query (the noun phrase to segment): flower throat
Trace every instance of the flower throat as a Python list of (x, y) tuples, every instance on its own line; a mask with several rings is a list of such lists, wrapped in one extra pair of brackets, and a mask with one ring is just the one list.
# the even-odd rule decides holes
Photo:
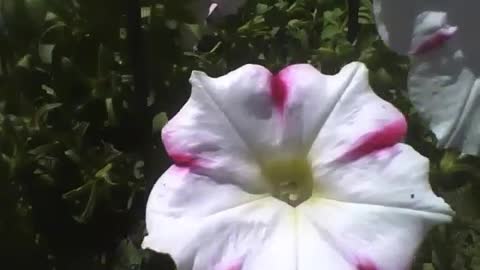
[(311, 166), (308, 160), (301, 158), (296, 159), (276, 160), (271, 160), (263, 164), (262, 169), (263, 174), (271, 188), (271, 193), (274, 197), (287, 203), (293, 207), (295, 207), (299, 205), (310, 198), (312, 194), (313, 184), (313, 178)]

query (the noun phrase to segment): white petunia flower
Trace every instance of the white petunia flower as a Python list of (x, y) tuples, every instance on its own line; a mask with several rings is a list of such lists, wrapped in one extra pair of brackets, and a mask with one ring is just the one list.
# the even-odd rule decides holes
[(480, 40), (477, 36), (477, 11), (480, 7), (480, 2), (473, 0), (425, 0), (421, 1), (407, 0), (403, 1), (387, 0), (374, 0), (374, 8), (377, 25), (380, 35), (387, 45), (399, 53), (411, 55), (412, 64), (408, 81), (409, 95), (414, 105), (421, 115), (430, 125), (438, 140), (439, 146), (443, 148), (456, 148), (467, 154), (480, 155), (480, 54), (478, 49), (480, 45)]
[(450, 221), (453, 211), (444, 201), (433, 193), (428, 181), (429, 161), (409, 146), (401, 143), (407, 127), (403, 115), (389, 103), (375, 95), (368, 84), (368, 71), (362, 63), (352, 63), (343, 68), (336, 76), (324, 75), (311, 66), (304, 64), (290, 66), (275, 75), (262, 66), (247, 65), (218, 78), (212, 78), (201, 72), (194, 71), (190, 80), (193, 86), (192, 95), (180, 112), (163, 128), (162, 136), (167, 152), (175, 164), (162, 175), (151, 192), (147, 206), (147, 232), (142, 247), (171, 255), (180, 270), (255, 270), (264, 269), (287, 270), (392, 270), (407, 269), (419, 244), (433, 225)]

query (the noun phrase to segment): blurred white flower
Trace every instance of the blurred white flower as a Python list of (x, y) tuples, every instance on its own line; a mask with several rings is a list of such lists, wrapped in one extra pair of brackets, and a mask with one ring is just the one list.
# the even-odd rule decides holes
[(205, 20), (210, 16), (215, 16), (222, 17), (235, 14), (245, 4), (246, 0), (192, 0), (190, 5), (190, 9), (193, 13), (198, 21), (201, 22)]
[(207, 24), (207, 18), (211, 21), (217, 21), (226, 16), (235, 14), (245, 4), (246, 0), (192, 0), (189, 5), (189, 8), (194, 16), (196, 23), (194, 24), (182, 24), (180, 28), (180, 45), (186, 50), (190, 50), (195, 47), (204, 35), (209, 32), (209, 24)]
[(147, 205), (146, 216), (148, 235), (144, 238), (143, 247), (171, 255), (180, 270), (253, 270), (264, 269), (287, 270), (316, 270), (320, 269), (343, 270), (389, 270), (408, 269), (417, 248), (432, 225), (450, 221), (453, 213), (450, 207), (433, 193), (428, 182), (429, 161), (411, 148), (401, 142), (407, 127), (403, 115), (389, 103), (376, 96), (368, 84), (368, 71), (362, 63), (351, 63), (334, 76), (322, 74), (309, 64), (291, 65), (275, 75), (262, 66), (247, 65), (218, 78), (212, 78), (201, 72), (193, 72), (190, 80), (193, 86), (191, 97), (181, 110), (162, 130), (162, 137), (166, 150), (175, 164), (160, 177), (153, 189)]
[(378, 30), (385, 43), (398, 53), (410, 55), (412, 63), (408, 81), (409, 95), (414, 105), (421, 115), (430, 125), (438, 140), (438, 145), (443, 148), (456, 148), (467, 154), (480, 155), (480, 56), (480, 40), (477, 36), (478, 28), (477, 24), (480, 2), (473, 0), (459, 0), (455, 1), (437, 0), (414, 1), (374, 0), (374, 8)]

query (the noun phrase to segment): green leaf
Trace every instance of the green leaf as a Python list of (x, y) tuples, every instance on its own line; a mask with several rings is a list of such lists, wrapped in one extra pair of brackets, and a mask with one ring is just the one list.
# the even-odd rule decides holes
[(133, 244), (133, 242), (128, 239), (123, 239), (120, 243), (117, 249), (116, 254), (116, 262), (114, 266), (114, 270), (131, 270), (140, 269), (141, 264), (143, 259), (143, 253), (141, 248)]
[(259, 15), (265, 14), (267, 12), (272, 9), (272, 7), (268, 5), (259, 3), (259, 4), (256, 5), (256, 13)]
[(435, 270), (435, 268), (432, 263), (425, 263), (423, 266), (422, 270)]
[(44, 64), (52, 64), (53, 52), (55, 48), (55, 44), (39, 44), (38, 49), (38, 53), (41, 60)]
[(162, 112), (154, 116), (152, 123), (152, 130), (153, 134), (157, 134), (161, 132), (162, 129), (168, 121), (168, 118), (166, 113)]
[(336, 8), (333, 10), (325, 11), (323, 16), (324, 18), (325, 23), (328, 24), (332, 25), (337, 26), (337, 28), (342, 25), (342, 21), (344, 20), (340, 19), (344, 16), (345, 12), (338, 8)]
[(76, 150), (70, 149), (68, 151), (67, 149), (64, 153), (67, 157), (75, 163), (78, 164), (81, 162), (81, 158), (80, 157), (75, 151)]
[(206, 29), (201, 25), (197, 24), (192, 24), (182, 23), (179, 28), (181, 39), (181, 43), (182, 47), (186, 50), (192, 50), (198, 43), (206, 33)]
[(32, 66), (32, 56), (29, 54), (28, 54), (23, 57), (17, 62), (17, 66), (21, 67), (25, 69), (30, 69)]
[(89, 181), (83, 185), (75, 189), (63, 194), (62, 197), (67, 200), (71, 200), (71, 199), (79, 197), (91, 190), (92, 186), (96, 183), (94, 182), (96, 181), (92, 180), (90, 181)]
[(33, 120), (33, 124), (38, 130), (40, 127), (40, 125), (44, 123), (49, 112), (53, 110), (62, 106), (62, 103), (49, 103), (51, 104), (46, 104), (40, 107), (35, 113)]
[(53, 142), (51, 143), (50, 143), (38, 146), (33, 149), (29, 150), (28, 153), (35, 156), (44, 156), (48, 154), (53, 150), (58, 147), (59, 143), (57, 142)]
[(112, 168), (112, 164), (110, 163), (108, 164), (98, 171), (97, 172), (95, 175), (96, 178), (105, 178), (109, 172)]
[(112, 98), (107, 98), (106, 100), (105, 98), (105, 103), (108, 119), (108, 125), (111, 126), (117, 126), (118, 124), (118, 122), (114, 107), (113, 100)]
[(44, 21), (47, 11), (45, 0), (25, 0), (25, 6), (27, 10), (27, 13), (29, 17), (32, 22), (32, 24), (34, 24), (37, 26), (41, 26)]
[(339, 35), (343, 33), (342, 32), (337, 26), (333, 25), (328, 25), (322, 30), (321, 37), (322, 40), (328, 40), (333, 39)]
[(110, 172), (113, 166), (113, 164), (112, 163), (108, 163), (108, 164), (98, 171), (97, 172), (95, 175), (96, 178), (99, 178), (103, 180), (108, 184), (112, 186), (117, 185), (117, 184), (111, 181), (110, 178)]
[(79, 216), (74, 216), (74, 218), (77, 222), (81, 223), (85, 223), (89, 220), (93, 213), (97, 200), (97, 183), (95, 182), (94, 181), (92, 185), (91, 185), (89, 197), (86, 205), (81, 215)]
[(144, 177), (144, 172), (143, 174), (144, 166), (144, 161), (137, 161), (134, 166), (133, 173), (134, 177), (137, 179), (143, 179)]

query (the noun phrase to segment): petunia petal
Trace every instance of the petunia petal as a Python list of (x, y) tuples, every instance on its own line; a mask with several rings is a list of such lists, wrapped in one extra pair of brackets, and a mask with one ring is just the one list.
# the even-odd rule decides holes
[(438, 213), (442, 217), (447, 218), (452, 212), (449, 206), (433, 193), (428, 182), (429, 161), (409, 146), (399, 143), (405, 134), (407, 127), (404, 117), (394, 106), (375, 95), (368, 84), (368, 72), (364, 66), (360, 65), (351, 81), (320, 131), (309, 154), (309, 158), (312, 162), (316, 193), (320, 196), (341, 201), (406, 208)]
[(155, 184), (151, 192), (147, 205), (147, 231), (152, 232), (158, 229), (153, 223), (157, 215), (165, 215), (173, 218), (188, 217), (199, 217), (206, 216), (253, 201), (266, 197), (266, 195), (259, 194), (259, 195), (247, 193), (239, 187), (225, 181), (214, 180), (206, 176), (195, 174), (190, 169), (179, 167), (174, 165), (169, 168), (159, 179)]
[[(211, 106), (216, 106), (217, 119), (237, 133), (237, 135), (249, 149), (251, 151), (263, 151), (263, 148), (271, 146), (276, 144), (278, 140), (278, 129), (276, 125), (274, 113), (273, 102), (270, 96), (270, 85), (272, 76), (271, 72), (261, 66), (248, 64), (237, 69), (223, 76), (216, 78), (209, 77), (203, 72), (194, 71), (190, 80), (193, 86), (192, 95), (192, 99), (195, 99), (194, 93), (201, 93), (205, 98), (204, 103), (210, 102)], [(232, 138), (226, 137), (229, 141)], [(210, 117), (215, 117), (215, 115), (210, 115)]]
[(282, 134), (280, 146), (283, 152), (299, 152), (303, 154), (309, 153), (315, 157), (319, 151), (328, 152), (328, 156), (333, 159), (351, 158), (395, 144), (402, 139), (406, 131), (406, 123), (402, 114), (390, 104), (376, 96), (371, 89), (368, 82), (368, 71), (362, 63), (355, 62), (347, 65), (337, 75), (325, 75), (310, 65), (304, 64), (299, 64), (287, 67), (273, 77), (271, 90), (276, 110), (280, 115), (280, 120), (279, 124), (282, 130)]
[(474, 22), (478, 20), (476, 10), (480, 9), (480, 2), (467, 0), (455, 1), (407, 1), (375, 0), (374, 4), (377, 27), (382, 38), (389, 47), (402, 54), (410, 54), (412, 62), (408, 85), (410, 98), (424, 120), (429, 123), (438, 140), (439, 147), (460, 149), (463, 153), (476, 155), (480, 154), (480, 129), (476, 127), (480, 122), (478, 99), (480, 89), (478, 82), (480, 75), (480, 54), (478, 50), (480, 42), (476, 37), (477, 28)]
[(397, 144), (391, 147), (378, 151), (353, 161), (336, 161), (323, 163), (321, 158), (314, 163), (314, 177), (318, 195), (330, 199), (347, 202), (410, 209), (431, 213), (439, 220), (448, 221), (453, 212), (447, 204), (433, 193), (428, 181), (429, 163), (427, 159), (419, 154), (409, 146), (402, 144)]
[[(200, 270), (211, 269), (218, 270), (257, 269), (261, 268), (287, 270), (294, 269), (295, 258), (294, 253), (294, 236), (292, 232), (293, 220), (290, 213), (293, 209), (286, 204), (270, 197), (265, 197), (247, 194), (237, 187), (226, 184), (220, 185), (206, 177), (193, 174), (185, 168), (171, 167), (161, 178), (154, 187), (147, 206), (147, 226), (148, 236), (144, 239), (143, 247), (159, 252), (170, 254), (176, 263), (179, 270)], [(271, 260), (274, 255), (281, 259)]]
[[(421, 211), (401, 208), (339, 202), (326, 199), (312, 198), (295, 209), (274, 198), (251, 195), (232, 185), (219, 185), (210, 179), (190, 173), (188, 169), (173, 167), (158, 181), (147, 204), (147, 226), (148, 236), (144, 239), (143, 247), (159, 252), (170, 254), (176, 263), (179, 270), (200, 270), (209, 269), (220, 270), (293, 269), (312, 270), (320, 268), (341, 270), (390, 269), (406, 269), (416, 248), (431, 225), (448, 220), (449, 216)], [(402, 246), (394, 250), (387, 248), (392, 246)]]
[[(297, 237), (296, 243), (297, 245), (297, 268), (293, 269), (310, 270), (326, 269), (345, 270), (356, 270), (355, 265), (350, 262), (335, 246), (330, 243), (328, 238), (324, 237), (317, 227), (310, 218), (307, 218), (306, 214), (310, 214), (307, 206), (301, 205), (297, 210), (296, 218), (297, 222), (297, 229), (296, 227)], [(319, 218), (329, 219), (333, 217), (330, 216), (324, 216)], [(321, 210), (318, 214), (322, 214)]]
[(251, 192), (264, 192), (266, 189), (262, 182), (256, 160), (260, 153), (270, 153), (279, 140), (279, 128), (273, 112), (273, 104), (269, 94), (271, 73), (261, 66), (247, 65), (218, 78), (210, 78), (206, 74), (194, 71), (190, 80), (193, 87), (191, 97), (180, 111), (162, 130), (162, 137), (166, 150), (177, 166), (188, 167), (198, 173), (210, 176), (215, 179), (224, 179), (241, 186)]
[(317, 135), (344, 92), (350, 83), (361, 65), (356, 62), (345, 67), (335, 76), (327, 75), (323, 74), (314, 67), (307, 64), (299, 64), (286, 67), (273, 77), (271, 91), (277, 110), (281, 115), (282, 139), (282, 150), (296, 149), (304, 153), (308, 152)]
[[(319, 269), (318, 266), (330, 266), (320, 268), (341, 270), (345, 269), (364, 270), (388, 270), (409, 269), (416, 250), (431, 227), (440, 221), (437, 215), (421, 211), (407, 209), (361, 204), (355, 204), (333, 201), (325, 199), (312, 199), (299, 206), (298, 212), (302, 217), (306, 228), (310, 228), (305, 235), (300, 231), (299, 248), (309, 252), (299, 254), (299, 261), (311, 263), (306, 267), (297, 269), (308, 270)], [(313, 253), (309, 247), (310, 242), (317, 245), (327, 243), (330, 249), (336, 251), (324, 254), (320, 253)], [(316, 232), (318, 241), (310, 241)], [(316, 269), (312, 262), (318, 262)], [(304, 249), (302, 242), (306, 245)]]
[(328, 116), (327, 120), (321, 127), (314, 140), (309, 154), (311, 159), (314, 161), (320, 158), (324, 162), (331, 162), (337, 160), (354, 160), (370, 153), (395, 144), (399, 142), (403, 137), (406, 131), (406, 124), (404, 116), (392, 105), (378, 97), (372, 90), (369, 85), (368, 78), (368, 71), (364, 65), (359, 63), (352, 63), (341, 71), (338, 76), (345, 76), (343, 70), (350, 72), (349, 79), (343, 88), (341, 96)]

